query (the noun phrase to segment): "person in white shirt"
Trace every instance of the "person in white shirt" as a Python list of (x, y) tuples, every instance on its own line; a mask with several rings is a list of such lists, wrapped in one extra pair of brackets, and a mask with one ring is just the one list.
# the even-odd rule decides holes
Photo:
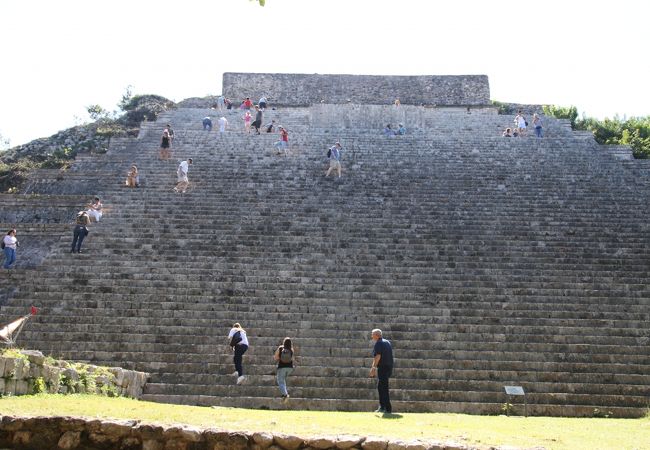
[(177, 172), (177, 181), (176, 185), (173, 190), (176, 192), (185, 193), (189, 185), (188, 176), (189, 164), (190, 166), (193, 162), (192, 158), (188, 158), (190, 159), (181, 162), (178, 167)]
[(98, 197), (95, 197), (93, 202), (89, 205), (88, 204), (89, 208), (86, 212), (87, 212), (89, 216), (95, 220), (95, 222), (99, 222), (103, 214), (102, 211), (103, 206)]
[(259, 100), (258, 104), (259, 108), (263, 111), (266, 109), (267, 105), (267, 98), (264, 96), (262, 96)]
[(3, 267), (5, 269), (9, 269), (12, 264), (16, 261), (16, 250), (18, 245), (18, 241), (16, 237), (16, 229), (11, 229), (6, 234), (3, 239), (5, 260)]
[(219, 127), (219, 132), (223, 134), (228, 126), (228, 120), (224, 117), (222, 116), (218, 121)]
[(236, 371), (232, 373), (238, 377), (236, 383), (241, 384), (245, 379), (243, 368), (243, 354), (248, 350), (249, 344), (246, 333), (239, 323), (235, 323), (228, 334), (229, 345), (234, 353), (233, 361), (235, 366)]

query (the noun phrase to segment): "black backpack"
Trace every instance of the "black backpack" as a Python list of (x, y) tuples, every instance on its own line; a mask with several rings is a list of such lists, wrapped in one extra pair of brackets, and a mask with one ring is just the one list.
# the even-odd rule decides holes
[(230, 346), (233, 347), (235, 346), (242, 341), (241, 331), (236, 331), (231, 338), (230, 342)]
[(292, 351), (288, 349), (284, 348), (282, 348), (280, 352), (279, 358), (279, 362), (286, 364), (291, 363), (292, 361)]
[(0, 243), (0, 249), (4, 249), (5, 247), (4, 238)]
[(330, 158), (331, 157), (331, 153), (332, 153), (331, 149), (332, 148), (328, 149), (327, 154), (327, 158)]

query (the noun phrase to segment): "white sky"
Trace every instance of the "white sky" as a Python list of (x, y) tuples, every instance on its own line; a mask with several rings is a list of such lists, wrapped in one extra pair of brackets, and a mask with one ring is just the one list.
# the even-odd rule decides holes
[(492, 100), (579, 106), (579, 110), (593, 117), (650, 115), (649, 78), (650, 2), (635, 0), (542, 0), (538, 1), (466, 0), (267, 0), (265, 8), (247, 0), (0, 0), (0, 133), (15, 146), (86, 120), (85, 106), (97, 103), (112, 111), (129, 84), (136, 94), (159, 94), (175, 101), (221, 92), (222, 72), (280, 72), (417, 75), (484, 74), (489, 76)]

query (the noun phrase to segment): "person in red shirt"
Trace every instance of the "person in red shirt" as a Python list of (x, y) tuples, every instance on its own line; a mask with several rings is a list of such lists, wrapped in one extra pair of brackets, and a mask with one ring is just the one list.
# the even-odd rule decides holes
[(280, 125), (279, 129), (280, 135), (280, 141), (276, 142), (274, 145), (277, 151), (277, 154), (281, 154), (282, 150), (284, 150), (284, 153), (286, 157), (288, 154), (288, 133), (286, 129)]
[(242, 109), (250, 110), (252, 108), (253, 104), (253, 103), (250, 98), (251, 97), (246, 97), (246, 98), (242, 103)]

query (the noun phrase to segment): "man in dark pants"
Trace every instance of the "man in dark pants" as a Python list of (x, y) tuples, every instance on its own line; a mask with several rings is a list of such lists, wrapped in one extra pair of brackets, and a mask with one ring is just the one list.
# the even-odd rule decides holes
[(392, 410), (389, 393), (389, 379), (392, 374), (393, 364), (393, 354), (392, 347), (389, 341), (382, 338), (382, 332), (379, 328), (372, 330), (372, 339), (375, 343), (373, 350), (373, 361), (369, 376), (373, 377), (377, 376), (378, 382), (377, 386), (379, 397), (379, 407), (375, 412), (391, 414)]

